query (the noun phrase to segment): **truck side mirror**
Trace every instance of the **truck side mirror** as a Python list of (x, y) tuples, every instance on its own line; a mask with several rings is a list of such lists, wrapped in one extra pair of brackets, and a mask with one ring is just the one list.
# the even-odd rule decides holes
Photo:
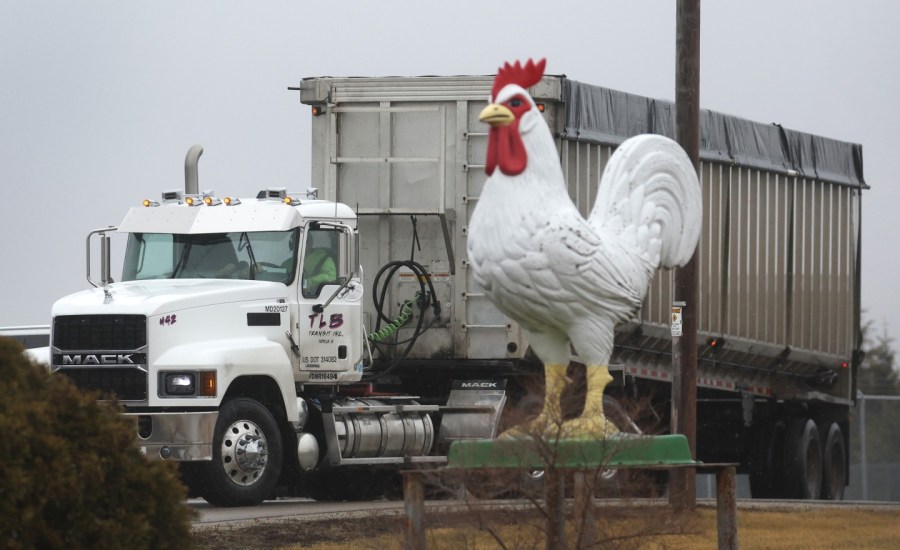
[(111, 239), (109, 235), (105, 233), (100, 235), (101, 255), (100, 259), (101, 263), (101, 286), (105, 286), (113, 282), (114, 282), (111, 276), (111, 261), (110, 243)]
[(358, 229), (349, 229), (348, 234), (348, 265), (350, 268), (350, 278), (358, 276), (360, 256), (359, 253), (359, 248)]
[[(110, 227), (94, 230), (89, 233), (86, 240), (86, 274), (88, 282), (95, 287), (104, 287), (110, 283), (114, 282), (111, 276), (111, 251), (110, 243), (111, 239), (108, 233), (118, 228), (112, 226)], [(91, 276), (91, 237), (96, 234), (100, 234), (100, 261), (101, 277), (99, 283), (94, 281)]]

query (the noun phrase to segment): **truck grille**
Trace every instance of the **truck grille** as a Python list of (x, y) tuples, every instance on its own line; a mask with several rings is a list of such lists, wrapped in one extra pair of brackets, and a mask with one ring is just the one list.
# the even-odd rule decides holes
[(140, 401), (148, 399), (148, 374), (136, 365), (146, 364), (147, 332), (147, 321), (144, 315), (72, 315), (68, 316), (57, 316), (53, 321), (52, 356), (54, 368), (69, 378), (82, 390), (98, 390), (107, 396), (113, 395), (121, 401)]
[(142, 315), (90, 315), (88, 316), (57, 316), (53, 323), (53, 346), (61, 350), (117, 350), (128, 351), (137, 350), (145, 346), (147, 342), (147, 324), (146, 317)]
[(120, 401), (141, 401), (147, 399), (147, 374), (137, 368), (129, 368), (107, 367), (105, 368), (65, 368), (58, 371), (67, 376), (76, 386), (85, 391), (98, 390), (106, 396), (114, 395)]

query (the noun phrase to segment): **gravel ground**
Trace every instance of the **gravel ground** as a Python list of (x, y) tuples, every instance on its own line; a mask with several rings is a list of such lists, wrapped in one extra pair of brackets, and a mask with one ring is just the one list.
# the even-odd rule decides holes
[(194, 529), (194, 543), (196, 548), (204, 550), (236, 549), (249, 548), (281, 548), (291, 545), (302, 545), (310, 541), (342, 543), (358, 537), (360, 533), (366, 533), (372, 536), (395, 533), (402, 533), (402, 519), (398, 514), (388, 515), (381, 514), (348, 518), (280, 518), (256, 521), (251, 520), (203, 525)]
[[(292, 545), (299, 547), (316, 542), (342, 543), (358, 539), (361, 533), (374, 537), (384, 534), (402, 536), (404, 527), (403, 508), (399, 508), (296, 516), (252, 519), (195, 524), (193, 531), (195, 544), (198, 549), (282, 548)], [(824, 509), (864, 510), (900, 513), (900, 503), (800, 501), (742, 500), (738, 502), (738, 509), (754, 510), (801, 511)], [(465, 527), (470, 525), (473, 517), (464, 504), (428, 503), (428, 527)], [(488, 504), (493, 516), (507, 515), (512, 523), (531, 508), (520, 501), (507, 501)], [(667, 506), (665, 499), (646, 499), (628, 502), (633, 506)], [(701, 499), (697, 502), (700, 507), (715, 507), (715, 500)], [(622, 504), (618, 501), (598, 501), (597, 506)]]

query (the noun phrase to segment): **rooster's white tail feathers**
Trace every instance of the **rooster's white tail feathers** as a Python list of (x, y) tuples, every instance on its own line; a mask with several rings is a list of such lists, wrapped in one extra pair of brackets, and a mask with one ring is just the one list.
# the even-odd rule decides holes
[(629, 242), (655, 266), (678, 267), (687, 263), (696, 248), (701, 228), (702, 206), (699, 182), (693, 165), (684, 150), (674, 141), (663, 136), (646, 134), (630, 138), (617, 148), (604, 170), (595, 203), (588, 220), (596, 231), (613, 233), (624, 242)]

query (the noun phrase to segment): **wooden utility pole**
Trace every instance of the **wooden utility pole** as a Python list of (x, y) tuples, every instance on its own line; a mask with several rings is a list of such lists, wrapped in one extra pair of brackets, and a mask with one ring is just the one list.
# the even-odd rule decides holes
[[(682, 336), (673, 338), (673, 358), (673, 397), (672, 406), (673, 432), (684, 434), (688, 440), (692, 456), (696, 459), (696, 418), (698, 289), (697, 250), (687, 264), (676, 271), (674, 300), (684, 304), (682, 310)], [(699, 174), (700, 116), (699, 98), (700, 0), (678, 0), (676, 11), (676, 72), (675, 119), (676, 139), (690, 158)], [(696, 505), (696, 473), (692, 468), (670, 471), (670, 504), (681, 509), (693, 509)]]

